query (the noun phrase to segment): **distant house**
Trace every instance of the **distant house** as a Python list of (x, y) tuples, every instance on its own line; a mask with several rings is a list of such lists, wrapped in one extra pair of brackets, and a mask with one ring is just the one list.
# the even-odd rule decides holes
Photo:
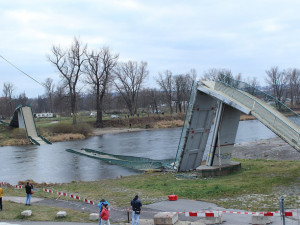
[(34, 116), (36, 118), (52, 118), (56, 116), (52, 113), (35, 113)]

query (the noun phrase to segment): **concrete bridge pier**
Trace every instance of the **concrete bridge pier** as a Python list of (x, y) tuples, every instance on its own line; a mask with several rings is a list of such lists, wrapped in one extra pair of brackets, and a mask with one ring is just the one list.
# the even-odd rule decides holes
[(202, 176), (222, 175), (227, 174), (240, 169), (241, 165), (240, 163), (232, 162), (231, 159), (233, 148), (235, 141), (237, 130), (239, 125), (240, 117), (241, 112), (238, 110), (220, 101), (219, 102), (218, 107), (216, 113), (214, 124), (212, 126), (212, 135), (210, 143), (209, 152), (206, 161), (206, 165), (201, 166), (196, 169), (200, 174)]
[(212, 134), (209, 151), (206, 161), (206, 165), (202, 165), (196, 169), (200, 174), (202, 176), (222, 175), (227, 174), (240, 169), (241, 165), (240, 163), (232, 162), (231, 159), (232, 154), (238, 127), (240, 119), (240, 111), (220, 101), (216, 112), (214, 123), (212, 126)]

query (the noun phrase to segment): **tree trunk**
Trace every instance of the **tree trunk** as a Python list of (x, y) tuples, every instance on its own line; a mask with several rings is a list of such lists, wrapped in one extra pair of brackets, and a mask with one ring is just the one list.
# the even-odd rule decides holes
[(100, 94), (100, 86), (98, 86), (97, 89), (97, 99), (96, 106), (97, 114), (96, 127), (99, 128), (103, 128), (103, 122), (102, 117), (103, 117), (102, 113), (103, 103), (104, 92), (103, 94)]
[(76, 109), (76, 93), (75, 93), (72, 91), (70, 91), (71, 99), (71, 111), (73, 119), (73, 125), (77, 124), (77, 120)]
[(173, 112), (172, 103), (169, 103), (170, 113), (172, 116)]

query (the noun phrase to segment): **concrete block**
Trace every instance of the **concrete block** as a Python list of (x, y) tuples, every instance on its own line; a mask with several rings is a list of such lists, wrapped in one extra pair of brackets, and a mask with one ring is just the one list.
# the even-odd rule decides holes
[(68, 216), (67, 215), (67, 212), (65, 211), (59, 211), (56, 215), (57, 218), (64, 217)]
[(178, 220), (178, 214), (177, 214), (174, 212), (159, 212), (161, 213), (157, 213), (154, 217), (154, 225), (174, 225)]
[(264, 225), (272, 223), (273, 219), (272, 221), (272, 217), (265, 216), (253, 215), (251, 219), (251, 223), (254, 225)]
[(89, 220), (90, 220), (94, 221), (99, 220), (99, 214), (97, 213), (91, 213), (89, 216)]
[(32, 210), (26, 210), (22, 212), (21, 211), (21, 215), (28, 217), (32, 215)]
[(203, 221), (206, 225), (219, 224), (223, 223), (223, 217), (221, 212), (217, 217), (205, 217), (203, 220)]

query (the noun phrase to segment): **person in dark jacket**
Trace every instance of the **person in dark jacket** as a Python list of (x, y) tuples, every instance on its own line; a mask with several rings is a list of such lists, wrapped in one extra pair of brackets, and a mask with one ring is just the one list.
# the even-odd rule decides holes
[(3, 190), (0, 185), (0, 211), (2, 211), (2, 200)]
[(30, 206), (31, 197), (33, 186), (33, 185), (28, 182), (27, 183), (25, 187), (27, 196), (26, 199), (26, 205), (29, 205)]
[(138, 199), (138, 195), (137, 194), (131, 202), (132, 210), (133, 211), (132, 214), (132, 225), (134, 225), (136, 219), (136, 225), (139, 225), (139, 221), (140, 213), (142, 205), (141, 201)]

